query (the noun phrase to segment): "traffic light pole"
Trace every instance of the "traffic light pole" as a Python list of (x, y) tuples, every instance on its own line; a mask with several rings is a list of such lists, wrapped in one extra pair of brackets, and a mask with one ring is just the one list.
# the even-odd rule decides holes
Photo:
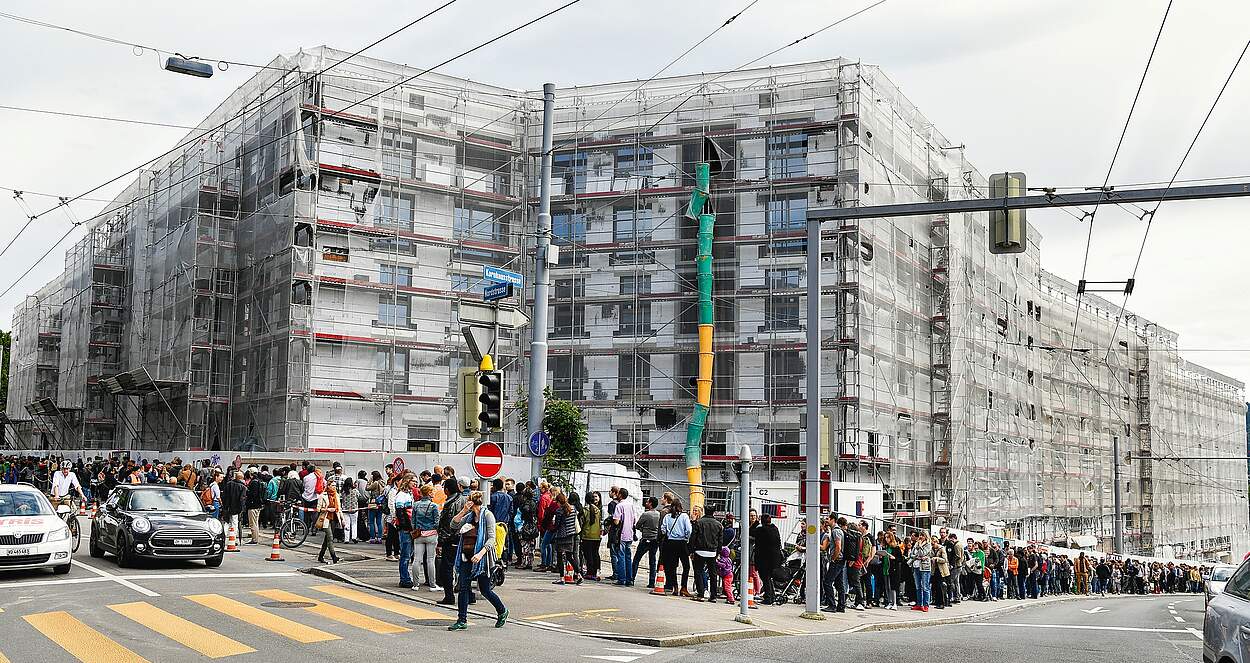
[[(806, 524), (807, 529), (806, 604), (805, 617), (819, 618), (819, 590), (820, 584), (818, 523), (820, 466), (819, 462), (821, 387), (821, 347), (820, 288), (821, 222), (859, 219), (875, 219), (905, 216), (1047, 208), (1060, 208), (1089, 205), (1179, 201), (1250, 196), (1250, 183), (1119, 190), (1103, 189), (1060, 194), (1049, 191), (1039, 195), (972, 199), (840, 208), (812, 209), (807, 212), (807, 333), (806, 362), (807, 378), (806, 481), (807, 487)], [(1122, 515), (1116, 508), (1117, 549), (1122, 549)], [(1119, 497), (1119, 483), (1117, 479), (1115, 494)], [(1119, 470), (1118, 457), (1114, 469)]]
[[(528, 441), (536, 432), (541, 431), (545, 404), (544, 390), (547, 375), (548, 331), (548, 301), (550, 282), (548, 266), (548, 254), (551, 236), (550, 189), (553, 155), (553, 122), (555, 87), (553, 83), (544, 84), (542, 149), (534, 284), (534, 300), (531, 329), (530, 368), (527, 390), (527, 418), (528, 424), (523, 447), (528, 449)], [(533, 456), (531, 472), (534, 477), (539, 477), (541, 468), (541, 457)]]

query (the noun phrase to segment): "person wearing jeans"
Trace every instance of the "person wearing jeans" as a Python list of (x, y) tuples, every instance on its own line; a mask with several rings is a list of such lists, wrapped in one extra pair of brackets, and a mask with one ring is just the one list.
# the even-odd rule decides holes
[(413, 574), (413, 585), (420, 584), (420, 578), (423, 570), (426, 585), (430, 591), (440, 591), (435, 579), (436, 571), (436, 554), (438, 543), (438, 522), (440, 513), (438, 506), (432, 499), (434, 488), (432, 484), (423, 484), (419, 490), (420, 498), (412, 507), (412, 561), (418, 565), (417, 572)]
[(644, 500), (645, 511), (639, 516), (635, 526), (638, 546), (631, 561), (632, 574), (630, 580), (631, 584), (635, 580), (641, 558), (645, 553), (648, 557), (649, 571), (648, 588), (654, 588), (657, 569), (657, 555), (659, 551), (658, 531), (660, 522), (660, 516), (657, 497), (651, 496)]
[(508, 610), (494, 591), (492, 585), (492, 574), (495, 563), (496, 537), (495, 518), (489, 508), (483, 508), (484, 497), (482, 491), (471, 492), (459, 512), (451, 520), (451, 529), (456, 532), (456, 547), (454, 553), (459, 584), (457, 602), (457, 619), (447, 630), (454, 631), (467, 629), (467, 612), (472, 594), (472, 586), (475, 580), (479, 591), (497, 611), (496, 628), (504, 626), (508, 616)]
[(394, 490), (388, 496), (388, 504), (390, 511), (394, 516), (392, 527), (397, 534), (400, 586), (404, 588), (412, 588), (411, 565), (413, 557), (413, 508), (414, 504), (412, 492), (415, 485), (415, 478), (411, 475), (404, 475), (396, 485)]
[[(925, 612), (929, 611), (932, 566), (935, 553), (935, 548), (930, 542), (928, 534), (922, 530), (919, 534), (917, 541), (907, 553), (907, 559), (913, 570), (916, 589), (916, 602), (912, 609)], [(945, 555), (945, 551), (943, 550), (935, 554)]]
[(617, 547), (614, 571), (617, 585), (632, 586), (634, 574), (631, 551), (632, 545), (636, 532), (635, 525), (638, 519), (633, 502), (629, 498), (629, 494), (627, 488), (619, 488), (618, 495), (620, 500), (613, 512), (613, 523), (620, 527), (620, 541)]

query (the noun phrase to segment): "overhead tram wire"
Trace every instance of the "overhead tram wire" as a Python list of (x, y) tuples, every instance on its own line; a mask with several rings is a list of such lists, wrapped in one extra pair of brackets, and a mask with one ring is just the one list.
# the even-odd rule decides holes
[[(1167, 193), (1171, 189), (1223, 96), (1250, 47), (1249, 39), (1236, 60), (1199, 126), (1160, 198), (1152, 209), (1145, 215), (1146, 225), (1129, 280), (1135, 280), (1144, 254), (1144, 250), (1156, 213), (1160, 208)], [(1104, 357), (1109, 357), (1114, 338), (1126, 309), (1128, 294), (1125, 292), (1119, 312), (1116, 317), (1116, 325)]]
[[(344, 112), (455, 61), (462, 58), (581, 2), (581, 0), (570, 0), (561, 5), (443, 61), (358, 100), (338, 111)], [(193, 174), (130, 200), (119, 206), (96, 213), (93, 218), (105, 215), (155, 196), (194, 178), (198, 178), (200, 173)], [(275, 137), (239, 154), (237, 158), (243, 158), (269, 146), (297, 134), (303, 127), (299, 127), (287, 133)], [(0, 300), (5, 296), (58, 245), (68, 237), (68, 233), (63, 236), (21, 276), (0, 293)], [(62, 204), (35, 216), (37, 218), (75, 199), (63, 199)], [(457, 0), (450, 0), (424, 16), (428, 17), (435, 11), (451, 4)], [(360, 53), (363, 49), (339, 61), (335, 66)], [(9, 244), (16, 240), (16, 235)]]
[[(1108, 184), (1123, 144), (1152, 63), (1172, 6), (1172, 0), (1168, 0), (1153, 43), (1143, 70), (1132, 102), (1126, 117), (1101, 189), (1105, 191)], [(1092, 241), (1092, 237), (1098, 205), (1095, 203), (1093, 210), (1088, 213), (1089, 224), (1086, 243), (1082, 263), (1080, 281), (1086, 280), (1088, 263)], [(1077, 297), (1071, 345), (1075, 346), (1079, 325), (1083, 293), (1078, 292)]]
[[(73, 202), (138, 171), (148, 165), (202, 139), (223, 128), (241, 117), (247, 110), (246, 106), (219, 124), (213, 126), (184, 141), (177, 144), (172, 148), (90, 189), (83, 193), (67, 199)], [(397, 29), (361, 48), (325, 68), (313, 73), (320, 75), (345, 63), (386, 40), (423, 21), (458, 1), (448, 0), (447, 1)], [(281, 96), (303, 85), (302, 79), (299, 84), (283, 88), (276, 96)], [(259, 94), (264, 95), (274, 88), (281, 79), (278, 79)], [(36, 219), (56, 209), (59, 205), (36, 215)]]

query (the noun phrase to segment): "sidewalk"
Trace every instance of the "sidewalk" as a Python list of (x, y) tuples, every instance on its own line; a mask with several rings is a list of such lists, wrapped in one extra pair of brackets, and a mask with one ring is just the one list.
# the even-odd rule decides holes
[[(896, 611), (873, 609), (836, 614), (822, 613), (823, 620), (804, 619), (802, 605), (764, 606), (748, 611), (752, 624), (736, 623), (737, 605), (700, 603), (684, 598), (650, 595), (644, 584), (630, 588), (588, 581), (581, 585), (553, 585), (556, 574), (509, 569), (503, 586), (496, 588), (515, 621), (531, 626), (653, 647), (671, 647), (718, 641), (769, 636), (823, 634), (912, 627), (964, 621), (985, 615), (1080, 597), (1065, 595), (1025, 601), (974, 602), (969, 600), (947, 609), (921, 613), (904, 606)], [(451, 608), (434, 604), (443, 595), (420, 588), (410, 590), (399, 588), (397, 563), (384, 561), (380, 546), (340, 546), (343, 552), (349, 551), (360, 560), (306, 569), (312, 574), (384, 592), (451, 612)], [(494, 617), (487, 604), (479, 616)], [(301, 552), (316, 554), (307, 544)]]

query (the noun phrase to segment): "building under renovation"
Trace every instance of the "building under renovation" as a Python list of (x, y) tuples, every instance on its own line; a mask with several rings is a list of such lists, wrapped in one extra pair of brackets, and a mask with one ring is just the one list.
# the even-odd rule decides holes
[[(461, 309), (481, 302), (484, 265), (532, 274), (542, 94), (504, 89), (364, 58), (319, 48), (274, 60), (90, 222), (90, 232), (68, 252), (62, 279), (29, 297), (16, 311), (8, 424), (19, 445), (48, 448), (461, 450), (472, 442), (456, 435), (457, 372), (474, 363), (461, 336)], [(730, 157), (712, 184), (714, 345), (712, 407), (702, 445), (709, 505), (724, 505), (733, 481), (728, 462), (740, 444), (751, 444), (766, 479), (797, 479), (805, 449), (805, 228), (808, 209), (983, 196), (987, 185), (956, 142), (944, 138), (875, 66), (830, 61), (558, 90), (551, 211), (559, 261), (552, 274), (550, 380), (556, 395), (576, 402), (588, 418), (592, 456), (625, 464), (653, 483), (684, 478), (683, 445), (698, 373), (695, 265), (697, 224), (682, 214), (708, 137)], [(822, 412), (822, 455), (835, 479), (883, 484), (886, 512), (905, 525), (944, 522), (1038, 540), (1111, 537), (1115, 446), (1130, 549), (1145, 553), (1211, 556), (1247, 544), (1246, 484), (1236, 462), (1142, 460), (1136, 456), (1216, 456), (1238, 451), (1246, 430), (1243, 384), (1181, 359), (1175, 334), (1040, 269), (1041, 238), (1032, 230), (1026, 254), (988, 255), (984, 213), (846, 222), (823, 228)], [(503, 330), (493, 348), (511, 394), (522, 387), (528, 332)], [(506, 441), (519, 450), (522, 435), (512, 412)]]

